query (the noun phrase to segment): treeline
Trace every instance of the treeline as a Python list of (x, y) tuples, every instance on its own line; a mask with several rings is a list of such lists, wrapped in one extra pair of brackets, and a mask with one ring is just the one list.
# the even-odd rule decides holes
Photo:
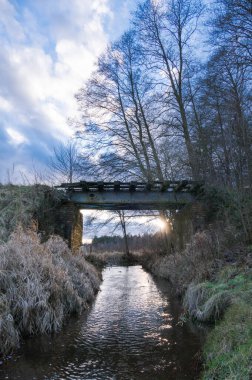
[(189, 178), (240, 189), (251, 188), (252, 180), (252, 166), (251, 81), (252, 53), (251, 44), (252, 22), (250, 0), (218, 0), (207, 8), (200, 0), (147, 0), (139, 5), (133, 16), (129, 30), (117, 41), (108, 47), (106, 52), (100, 57), (96, 70), (88, 82), (77, 95), (82, 118), (78, 124), (78, 136), (84, 148), (79, 160), (72, 165), (71, 179), (74, 172), (85, 178), (92, 178), (95, 170), (96, 178), (154, 180)]
[[(156, 252), (156, 253), (164, 251), (166, 242), (164, 234), (159, 232), (154, 234), (148, 234), (146, 233), (142, 235), (127, 235), (127, 240), (130, 253), (131, 252), (143, 252), (147, 253), (152, 252)], [(98, 237), (96, 235), (93, 240), (91, 249), (93, 253), (119, 252), (125, 253), (125, 244), (124, 237), (116, 235), (114, 236), (108, 236), (107, 235)]]

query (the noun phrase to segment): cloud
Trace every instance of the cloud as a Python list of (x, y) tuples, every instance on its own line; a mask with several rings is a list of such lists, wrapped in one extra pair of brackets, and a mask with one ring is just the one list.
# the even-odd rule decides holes
[(17, 146), (21, 144), (26, 143), (28, 142), (27, 138), (17, 131), (12, 128), (6, 128), (6, 130), (10, 138), (9, 140), (10, 144), (15, 145)]
[(33, 164), (43, 167), (52, 151), (53, 146), (60, 141), (66, 141), (74, 132), (67, 122), (67, 118), (77, 114), (77, 106), (74, 96), (83, 83), (87, 80), (94, 69), (97, 58), (105, 48), (108, 42), (114, 38), (118, 37), (127, 23), (128, 15), (125, 11), (131, 9), (134, 2), (130, 0), (119, 2), (115, 0), (63, 0), (56, 2), (49, 0), (0, 0), (0, 128), (0, 181), (4, 179), (6, 171), (14, 164), (24, 168), (26, 172)]

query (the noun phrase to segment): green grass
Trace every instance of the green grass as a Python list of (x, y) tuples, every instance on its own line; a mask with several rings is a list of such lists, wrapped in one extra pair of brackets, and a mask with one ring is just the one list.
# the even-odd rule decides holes
[(206, 295), (212, 297), (217, 294), (221, 297), (222, 294), (229, 294), (230, 306), (228, 306), (221, 321), (217, 322), (214, 328), (208, 335), (204, 348), (205, 370), (202, 377), (203, 380), (250, 380), (252, 377), (252, 279), (251, 270), (227, 267), (220, 274), (215, 282), (210, 282), (204, 283), (204, 289), (207, 289)]
[(247, 380), (251, 379), (252, 371), (252, 306), (242, 301), (234, 304), (229, 308), (225, 314), (224, 319), (216, 325), (212, 332), (208, 336), (204, 349), (204, 353), (206, 368), (202, 378), (204, 380), (222, 380), (226, 379)]

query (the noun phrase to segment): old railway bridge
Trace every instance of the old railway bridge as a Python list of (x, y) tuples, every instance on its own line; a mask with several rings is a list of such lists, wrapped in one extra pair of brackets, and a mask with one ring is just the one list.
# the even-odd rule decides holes
[(82, 214), (79, 211), (84, 209), (107, 210), (181, 210), (187, 205), (194, 205), (202, 191), (203, 187), (202, 183), (188, 180), (182, 181), (174, 181), (154, 182), (150, 183), (144, 182), (92, 182), (82, 181), (75, 183), (64, 183), (56, 187), (60, 191), (62, 202), (58, 217), (58, 233), (66, 239), (67, 239), (71, 248), (76, 249), (81, 245), (83, 228)]

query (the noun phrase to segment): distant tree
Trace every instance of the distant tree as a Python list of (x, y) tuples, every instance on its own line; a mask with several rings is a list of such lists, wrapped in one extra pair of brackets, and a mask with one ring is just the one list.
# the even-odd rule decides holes
[(79, 160), (79, 151), (77, 143), (71, 140), (65, 144), (60, 144), (54, 148), (54, 153), (50, 160), (49, 167), (55, 176), (55, 173), (61, 180), (72, 183), (73, 181), (78, 179), (80, 175), (79, 170), (78, 164)]

